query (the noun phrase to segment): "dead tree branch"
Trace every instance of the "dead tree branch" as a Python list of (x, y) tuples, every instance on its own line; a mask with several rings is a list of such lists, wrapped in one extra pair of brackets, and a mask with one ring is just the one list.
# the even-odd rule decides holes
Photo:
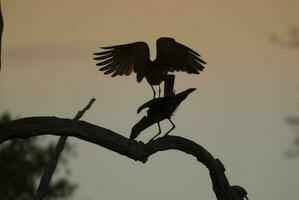
[[(51, 179), (55, 170), (60, 156), (64, 148), (68, 136), (61, 136), (58, 141), (56, 146), (53, 152), (52, 153), (50, 160), (46, 165), (37, 190), (36, 196), (37, 200), (42, 200), (46, 195), (48, 191)], [(90, 107), (91, 107), (95, 100), (95, 98), (92, 98), (89, 102), (87, 106), (76, 114), (76, 116), (72, 119), (75, 120), (79, 120)]]
[(0, 69), (1, 71), (1, 67), (2, 61), (1, 63), (2, 57), (2, 52), (1, 54), (2, 50), (1, 52), (2, 48), (2, 35), (4, 27), (3, 15), (2, 15), (1, 0), (0, 3)]
[(146, 162), (151, 155), (158, 152), (172, 149), (182, 151), (193, 156), (208, 168), (212, 182), (214, 191), (218, 200), (238, 200), (246, 198), (247, 192), (241, 186), (231, 186), (225, 175), (225, 168), (219, 159), (215, 159), (206, 149), (192, 141), (178, 136), (164, 136), (146, 144), (139, 142), (130, 140), (123, 136), (108, 129), (91, 124), (84, 121), (76, 121), (68, 119), (64, 119), (53, 117), (28, 117), (0, 124), (0, 144), (5, 141), (17, 138), (27, 138), (40, 135), (72, 136), (98, 145), (137, 161)]

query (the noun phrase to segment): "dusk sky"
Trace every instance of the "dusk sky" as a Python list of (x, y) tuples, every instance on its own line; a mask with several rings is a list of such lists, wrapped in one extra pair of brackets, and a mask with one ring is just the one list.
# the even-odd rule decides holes
[[(299, 113), (299, 49), (283, 48), (270, 42), (269, 36), (274, 33), (285, 39), (291, 27), (299, 27), (299, 0), (242, 0), (212, 1), (190, 0), (62, 0), (40, 1), (9, 0), (2, 2), (2, 9), (5, 25), (3, 36), (2, 67), (0, 74), (0, 113), (8, 111), (14, 116), (26, 117), (31, 116), (53, 116), (71, 118), (93, 97), (97, 99), (94, 105), (84, 116), (82, 120), (105, 127), (128, 137), (132, 127), (145, 113), (136, 114), (137, 108), (152, 97), (151, 87), (144, 81), (138, 85), (135, 76), (111, 78), (98, 71), (92, 53), (100, 51), (99, 47), (141, 41), (148, 42), (151, 52), (151, 59), (156, 58), (155, 42), (158, 37), (165, 36), (171, 37), (199, 52), (207, 63), (206, 68), (200, 75), (176, 74), (175, 91), (179, 92), (191, 87), (198, 88), (181, 105), (173, 118), (176, 128), (171, 134), (185, 137), (199, 143), (225, 164), (227, 177), (232, 185), (242, 185), (249, 193), (249, 198), (253, 200), (298, 200), (299, 170), (299, 159), (287, 159), (284, 154), (293, 144), (294, 134), (285, 122), (286, 116)], [(151, 157), (146, 164), (135, 162), (115, 153), (78, 139), (70, 138), (69, 142), (76, 144), (79, 157), (71, 158), (72, 179), (80, 185), (74, 196), (73, 200), (120, 199), (140, 200), (161, 199), (216, 199), (207, 169), (191, 157), (180, 152), (170, 151), (159, 153)], [(157, 125), (141, 134), (139, 138), (145, 142), (157, 132)], [(162, 125), (162, 131), (167, 131), (171, 126), (166, 120)]]

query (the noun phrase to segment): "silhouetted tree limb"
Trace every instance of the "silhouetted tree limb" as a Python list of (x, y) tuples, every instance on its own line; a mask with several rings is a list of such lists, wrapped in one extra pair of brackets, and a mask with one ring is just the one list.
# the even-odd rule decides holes
[[(36, 195), (37, 200), (41, 200), (45, 197), (48, 192), (51, 179), (55, 170), (60, 156), (65, 146), (65, 144), (67, 140), (67, 136), (61, 136), (58, 141), (56, 146), (51, 156), (50, 160), (47, 164), (44, 171), (39, 184)], [(74, 120), (79, 120), (90, 107), (91, 107), (95, 100), (95, 98), (92, 98), (86, 106), (80, 111), (79, 111), (73, 119)]]
[[(36, 196), (36, 183), (40, 178), (46, 163), (49, 159), (53, 148), (52, 142), (47, 145), (40, 145), (41, 138), (33, 137), (26, 140), (18, 139), (7, 141), (0, 146), (0, 200), (33, 200)], [(70, 181), (68, 175), (69, 168), (65, 168), (65, 172), (63, 176), (58, 177), (50, 186), (49, 191), (47, 194), (47, 200), (56, 200), (69, 199), (78, 186)], [(64, 162), (61, 165), (65, 165), (74, 154), (72, 146), (68, 145), (65, 153), (63, 157)], [(11, 115), (7, 112), (0, 114), (0, 123), (11, 121)]]
[(2, 54), (2, 50), (1, 52), (2, 48), (2, 36), (4, 25), (3, 17), (2, 15), (1, 0), (0, 3), (0, 71), (1, 69), (1, 64), (2, 64), (1, 62), (2, 58), (1, 60)]
[(0, 124), (0, 144), (5, 141), (16, 138), (27, 138), (40, 135), (48, 135), (71, 136), (93, 143), (137, 161), (146, 162), (151, 155), (160, 151), (175, 149), (192, 155), (197, 158), (197, 160), (205, 165), (209, 169), (214, 191), (218, 200), (238, 200), (246, 198), (247, 192), (241, 186), (230, 186), (230, 185), (225, 175), (225, 168), (219, 159), (215, 159), (210, 153), (201, 146), (190, 140), (177, 136), (165, 136), (157, 139), (146, 144), (131, 140), (123, 136), (108, 129), (91, 124), (84, 121), (76, 121), (68, 119), (64, 119), (53, 117), (28, 117)]

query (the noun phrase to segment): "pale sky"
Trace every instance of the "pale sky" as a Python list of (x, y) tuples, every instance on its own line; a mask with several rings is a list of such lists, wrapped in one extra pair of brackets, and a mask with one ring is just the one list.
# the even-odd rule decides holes
[[(292, 145), (293, 134), (284, 121), (287, 115), (297, 113), (299, 105), (298, 96), (299, 50), (282, 48), (270, 42), (269, 35), (273, 32), (285, 38), (290, 27), (299, 27), (299, 2), (295, 0), (250, 0), (207, 1), (191, 0), (154, 0), (150, 1), (132, 0), (79, 0), (63, 0), (40, 1), (9, 0), (2, 3), (3, 14), (6, 22), (3, 43), (3, 63), (0, 75), (0, 113), (7, 110), (15, 116), (53, 116), (71, 118), (94, 96), (97, 100), (91, 110), (86, 113), (83, 120), (111, 129), (128, 137), (131, 128), (144, 114), (136, 114), (137, 107), (152, 97), (152, 92), (146, 81), (138, 85), (134, 76), (113, 78), (99, 73), (91, 56), (102, 46), (140, 41), (148, 42), (151, 49), (151, 57), (155, 59), (155, 40), (161, 36), (169, 36), (199, 52), (207, 63), (205, 71), (198, 75), (177, 74), (175, 86), (177, 92), (190, 87), (198, 88), (180, 107), (173, 118), (177, 128), (171, 133), (191, 139), (207, 148), (215, 157), (219, 157), (226, 167), (226, 174), (232, 185), (240, 185), (247, 189), (250, 199), (298, 200), (299, 168), (299, 160), (287, 160), (284, 156), (285, 151)], [(107, 150), (77, 139), (68, 140), (77, 145), (78, 157), (72, 159), (70, 163), (73, 179), (81, 185), (73, 200), (118, 199), (145, 199), (216, 199), (211, 187), (211, 182), (207, 170), (193, 158), (180, 152), (170, 151), (156, 154), (145, 164), (133, 161)], [(154, 126), (140, 136), (140, 140), (147, 141), (158, 129)], [(165, 120), (161, 129), (167, 131), (170, 126)]]

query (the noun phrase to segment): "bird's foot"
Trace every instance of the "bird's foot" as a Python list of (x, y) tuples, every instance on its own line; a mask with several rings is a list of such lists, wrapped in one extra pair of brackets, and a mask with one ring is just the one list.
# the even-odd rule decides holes
[(158, 134), (150, 139), (149, 142), (151, 142), (155, 140), (155, 137), (156, 139), (159, 134), (160, 136), (160, 133), (158, 133)]
[(165, 137), (169, 136), (169, 133), (165, 133), (163, 137)]
[(131, 139), (129, 139), (128, 144), (127, 148), (128, 146), (128, 148), (132, 145), (135, 140)]
[(161, 95), (161, 89), (159, 84), (158, 98), (159, 97), (160, 99)]
[(157, 98), (156, 97), (156, 93), (153, 87), (152, 86), (153, 94), (153, 99)]

